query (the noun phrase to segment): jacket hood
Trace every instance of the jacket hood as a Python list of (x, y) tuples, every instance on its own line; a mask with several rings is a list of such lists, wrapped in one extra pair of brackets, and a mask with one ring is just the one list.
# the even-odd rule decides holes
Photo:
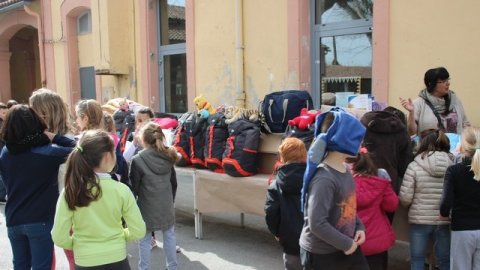
[(395, 133), (400, 132), (406, 130), (406, 126), (399, 117), (389, 112), (381, 111), (373, 111), (365, 114), (361, 119), (362, 124), (369, 130), (378, 133)]
[(149, 148), (142, 150), (139, 154), (139, 155), (151, 171), (156, 174), (165, 174), (170, 173), (171, 169), (173, 166), (174, 162), (169, 159), (168, 156), (157, 151), (154, 149)]
[(282, 191), (288, 194), (296, 194), (300, 195), (301, 193), (303, 178), (306, 168), (306, 163), (289, 163), (291, 164), (286, 164), (278, 168), (276, 177), (276, 181)]
[(448, 153), (436, 151), (435, 152), (431, 152), (422, 158), (422, 154), (415, 157), (414, 161), (427, 172), (434, 177), (443, 177), (445, 173), (447, 168), (452, 162)]

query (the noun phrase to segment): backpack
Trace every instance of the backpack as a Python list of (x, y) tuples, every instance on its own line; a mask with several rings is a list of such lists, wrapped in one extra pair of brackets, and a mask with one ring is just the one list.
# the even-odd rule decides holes
[(220, 173), (224, 172), (222, 165), (222, 157), (225, 150), (225, 146), (228, 136), (228, 128), (225, 122), (225, 117), (223, 113), (218, 113), (211, 115), (208, 119), (208, 126), (206, 131), (204, 152), (205, 162), (205, 166), (209, 169), (216, 172)]
[(205, 169), (204, 153), (205, 141), (205, 136), (208, 125), (208, 119), (200, 117), (195, 114), (193, 116), (193, 125), (190, 131), (189, 137), (190, 151), (190, 161), (193, 166), (200, 169)]
[(262, 125), (263, 131), (267, 133), (283, 133), (287, 129), (288, 121), (294, 118), (300, 114), (301, 109), (306, 107), (309, 110), (313, 109), (313, 102), (311, 96), (307, 91), (299, 90), (287, 90), (285, 91), (280, 91), (271, 93), (266, 95), (260, 106), (260, 110), (263, 115), (265, 121), (265, 125)]
[(257, 158), (260, 136), (260, 128), (258, 124), (244, 119), (240, 119), (228, 125), (229, 136), (227, 139), (225, 151), (223, 155), (222, 164), (224, 171), (229, 175), (234, 177), (249, 176), (254, 175), (257, 171)]
[(179, 160), (177, 161), (176, 165), (178, 166), (185, 167), (191, 165), (190, 154), (190, 141), (189, 136), (193, 127), (195, 119), (194, 118), (194, 113), (188, 112), (183, 114), (179, 120), (179, 124), (175, 132), (175, 138), (173, 144), (173, 146), (181, 156)]

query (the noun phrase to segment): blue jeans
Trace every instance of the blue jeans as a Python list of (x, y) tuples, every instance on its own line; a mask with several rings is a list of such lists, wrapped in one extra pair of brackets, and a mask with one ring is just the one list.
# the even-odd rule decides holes
[(7, 228), (9, 240), (11, 244), (13, 255), (13, 264), (15, 270), (29, 270), (30, 268), (34, 270), (51, 270), (54, 247), (50, 232), (51, 232), (53, 224), (51, 221), (46, 223), (40, 223), (19, 225), (10, 227)]
[[(176, 244), (176, 240), (174, 227), (173, 225), (166, 230), (162, 231), (163, 235), (163, 248), (165, 255), (166, 264), (168, 270), (177, 270)], [(147, 231), (145, 237), (139, 241), (139, 258), (140, 256), (139, 265), (139, 270), (146, 270), (150, 269), (151, 245), (152, 236), (150, 231)]]
[(429, 239), (432, 239), (434, 244), (434, 250), (440, 270), (450, 270), (450, 232), (449, 225), (433, 225), (411, 224), (410, 229), (410, 242), (411, 264), (411, 270), (425, 270), (425, 255)]

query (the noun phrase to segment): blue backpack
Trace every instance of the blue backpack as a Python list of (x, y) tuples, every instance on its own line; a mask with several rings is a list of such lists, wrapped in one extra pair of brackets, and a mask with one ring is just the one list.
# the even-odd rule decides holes
[(261, 104), (261, 112), (263, 115), (265, 123), (262, 127), (264, 132), (269, 133), (284, 133), (288, 125), (288, 121), (299, 115), (302, 108), (306, 108), (309, 110), (313, 109), (313, 102), (311, 96), (307, 91), (299, 90), (287, 90), (283, 91), (280, 91), (267, 94)]

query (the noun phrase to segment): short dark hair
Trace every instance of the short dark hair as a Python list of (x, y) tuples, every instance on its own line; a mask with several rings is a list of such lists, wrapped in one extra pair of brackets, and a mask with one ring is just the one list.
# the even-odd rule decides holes
[(424, 78), (424, 82), (428, 92), (431, 93), (434, 91), (436, 85), (439, 80), (445, 80), (449, 78), (450, 77), (449, 73), (446, 68), (442, 67), (438, 67), (436, 68), (430, 69), (426, 71)]
[(31, 108), (27, 105), (23, 104), (22, 105), (18, 105), (10, 109), (9, 113), (8, 113), (1, 131), (2, 139), (7, 143), (17, 143), (25, 140), (29, 136), (41, 134), (48, 128), (44, 120)]
[(149, 118), (154, 118), (154, 114), (151, 108), (147, 107), (142, 107), (142, 108), (138, 110), (137, 114), (148, 114), (149, 116)]

